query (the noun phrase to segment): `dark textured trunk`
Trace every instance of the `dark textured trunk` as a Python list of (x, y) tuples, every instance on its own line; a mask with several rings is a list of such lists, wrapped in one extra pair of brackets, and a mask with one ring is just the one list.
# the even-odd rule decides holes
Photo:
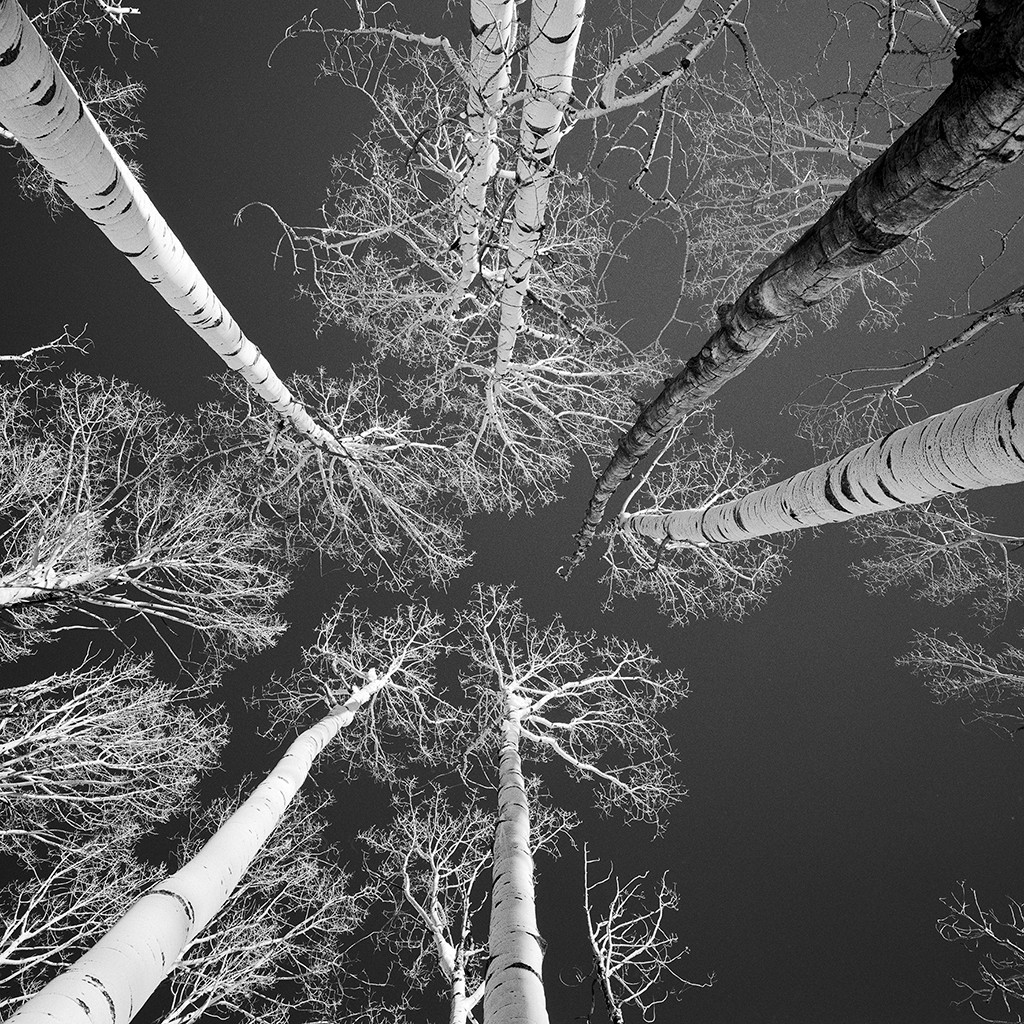
[(1024, 148), (1024, 0), (981, 0), (977, 14), (979, 25), (958, 38), (953, 80), (931, 108), (851, 183), (847, 190), (806, 234), (776, 259), (745, 290), (734, 303), (719, 308), (720, 327), (643, 411), (598, 479), (568, 570), (580, 562), (604, 518), (609, 499), (638, 463), (669, 430), (728, 381), (743, 371), (788, 323), (881, 256), (895, 248), (936, 215), (1016, 159)]

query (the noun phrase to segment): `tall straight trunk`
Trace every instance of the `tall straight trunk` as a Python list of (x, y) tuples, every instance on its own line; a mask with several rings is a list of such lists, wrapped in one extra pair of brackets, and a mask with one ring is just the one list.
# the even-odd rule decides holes
[(480, 272), (480, 226), (485, 208), (487, 187), (496, 172), (499, 158), (497, 142), (498, 121), (504, 105), (509, 82), (509, 72), (516, 21), (516, 0), (470, 0), (471, 51), (469, 73), (471, 82), (466, 103), (467, 128), (465, 140), (470, 166), (461, 185), (458, 216), (459, 248), (462, 267), (454, 298), (456, 306)]
[(522, 113), (513, 215), (507, 246), (507, 264), (500, 299), (500, 319), (493, 378), (496, 382), (509, 369), (517, 335), (522, 325), (523, 305), (529, 286), (531, 271), (543, 237), (549, 188), (553, 172), (556, 147), (564, 132), (564, 112), (571, 98), (575, 57), (583, 20), (585, 0), (533, 0), (529, 30), (527, 73), (527, 94)]
[(528, 800), (519, 751), (521, 724), (510, 694), (508, 712), (502, 727), (502, 742), (499, 765), (498, 822), (494, 837), (489, 948), (490, 959), (485, 979), (484, 1020), (489, 1024), (547, 1024), (548, 1020), (542, 977), (543, 952), (536, 916)]
[(450, 986), (450, 1011), (449, 1024), (467, 1024), (469, 1010), (467, 1002), (465, 961), (464, 950), (461, 948), (454, 953)]
[(72, 201), (78, 205), (186, 323), (277, 412), (310, 441), (337, 454), (345, 453), (333, 435), (318, 424), (294, 397), (223, 306), (128, 167), (123, 162), (54, 59), (46, 45), (16, 0), (0, 0), (0, 124), (49, 172)]
[(385, 684), (376, 677), (293, 742), (268, 777), (187, 864), (154, 889), (140, 898), (96, 945), (31, 998), (8, 1020), (8, 1024), (128, 1024), (172, 969), (185, 946), (204, 929), (226, 902), (305, 780), (314, 760), (341, 729), (349, 725), (360, 708)]
[(769, 265), (733, 303), (719, 308), (720, 326), (655, 399), (645, 406), (599, 477), (567, 569), (581, 562), (605, 515), (609, 500), (637, 464), (671, 428), (751, 364), (785, 325), (884, 254), (897, 247), (933, 217), (1019, 157), (1024, 145), (1024, 4), (1019, 0), (980, 0), (977, 15), (980, 25), (958, 37), (952, 82), (932, 107), (852, 182), (847, 190), (806, 234)]
[(734, 542), (836, 522), (927, 501), (937, 496), (1002, 484), (1024, 482), (1024, 383), (891, 432), (888, 436), (779, 483), (720, 505), (659, 515), (637, 513), (620, 517), (621, 527), (658, 542), (668, 540), (701, 545)]

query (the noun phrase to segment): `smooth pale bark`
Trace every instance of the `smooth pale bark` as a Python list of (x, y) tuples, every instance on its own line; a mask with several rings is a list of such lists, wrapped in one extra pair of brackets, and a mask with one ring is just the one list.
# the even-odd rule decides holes
[(46, 45), (16, 0), (0, 0), (0, 125), (29, 152), (185, 322), (268, 403), (301, 434), (316, 444), (340, 455), (345, 453), (333, 435), (317, 424), (276, 375), (268, 362), (232, 319), (128, 167), (123, 162), (54, 59)]
[(493, 376), (496, 382), (509, 369), (517, 335), (523, 323), (523, 305), (528, 289), (533, 265), (543, 237), (547, 204), (556, 148), (565, 131), (564, 112), (571, 98), (575, 57), (583, 20), (585, 0), (534, 0), (528, 32), (527, 93), (522, 112), (513, 214), (507, 246), (507, 265), (500, 298), (500, 319)]
[(465, 962), (463, 951), (453, 951), (450, 987), (450, 1007), (449, 1024), (464, 1024), (468, 1021), (471, 1005), (467, 1000)]
[(1024, 383), (896, 430), (885, 437), (779, 483), (721, 505), (657, 515), (639, 513), (620, 517), (620, 527), (656, 541), (671, 540), (700, 545), (735, 542), (830, 523), (928, 501), (938, 496), (1003, 484), (1024, 482)]
[(472, 0), (470, 6), (471, 50), (469, 73), (470, 79), (466, 107), (467, 128), (464, 141), (471, 164), (461, 185), (458, 217), (459, 249), (462, 267), (453, 302), (458, 305), (480, 271), (480, 227), (485, 207), (487, 187), (497, 169), (499, 154), (496, 140), (499, 117), (503, 109), (509, 84), (509, 72), (516, 21), (516, 0)]
[(528, 800), (519, 751), (521, 702), (509, 693), (509, 711), (503, 724), (499, 768), (498, 823), (494, 836), (489, 947), (490, 960), (486, 974), (484, 1000), (484, 1020), (489, 1024), (547, 1024), (548, 1020), (542, 977), (543, 952), (536, 916)]
[(374, 674), (370, 682), (355, 691), (349, 699), (294, 741), (268, 777), (187, 864), (137, 901), (97, 944), (29, 1000), (7, 1022), (14, 1024), (128, 1024), (172, 969), (185, 946), (198, 935), (222, 908), (301, 787), (316, 757), (341, 729), (349, 725), (360, 708), (385, 684)]
[(50, 569), (39, 567), (32, 573), (32, 582), (14, 586), (0, 585), (0, 608), (60, 599), (66, 596), (72, 596), (76, 591), (99, 584), (131, 582), (131, 570), (148, 567), (151, 563), (140, 561), (61, 575), (57, 575)]
[(769, 265), (733, 303), (719, 308), (720, 326), (655, 399), (645, 406), (597, 481), (567, 572), (582, 560), (604, 518), (609, 499), (645, 455), (682, 419), (748, 366), (792, 320), (884, 254), (890, 252), (936, 215), (1018, 158), (1024, 146), (1024, 5), (1018, 0), (983, 0), (978, 7), (979, 26), (958, 37), (952, 82), (932, 107), (852, 182), (847, 190), (806, 234)]

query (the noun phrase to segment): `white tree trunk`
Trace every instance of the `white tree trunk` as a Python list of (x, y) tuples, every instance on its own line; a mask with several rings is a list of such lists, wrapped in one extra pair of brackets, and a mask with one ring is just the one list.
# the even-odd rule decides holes
[(480, 226), (485, 208), (486, 190), (497, 169), (499, 154), (496, 139), (499, 120), (509, 83), (509, 72), (516, 21), (516, 0), (470, 0), (471, 44), (470, 75), (471, 81), (466, 106), (467, 128), (464, 141), (471, 164), (461, 185), (458, 217), (459, 249), (462, 267), (454, 298), (454, 306), (459, 304), (480, 270)]
[(30, 999), (8, 1020), (11, 1024), (128, 1024), (172, 969), (184, 948), (198, 935), (224, 905), (305, 780), (315, 758), (385, 682), (374, 676), (370, 682), (353, 693), (350, 699), (296, 739), (267, 778), (188, 863), (140, 899), (95, 946)]
[(656, 541), (681, 541), (697, 545), (743, 541), (782, 532), (848, 520), (855, 517), (924, 502), (941, 495), (1002, 484), (1024, 482), (1024, 402), (1020, 399), (1024, 383), (896, 430), (885, 437), (779, 483), (721, 505), (657, 515), (640, 513), (620, 516), (620, 526)]
[(522, 308), (529, 286), (531, 270), (542, 241), (550, 182), (553, 173), (555, 150), (564, 132), (564, 112), (571, 98), (576, 50), (583, 21), (585, 0), (533, 0), (528, 43), (527, 95), (522, 112), (514, 210), (507, 248), (507, 264), (500, 302), (501, 312), (493, 379), (497, 381), (509, 368), (517, 334), (522, 324)]
[(0, 123), (56, 180), (74, 203), (78, 205), (186, 323), (267, 402), (300, 433), (319, 446), (344, 454), (335, 437), (317, 424), (276, 375), (270, 365), (228, 313), (84, 104), (16, 0), (0, 0)]
[(486, 976), (484, 1000), (484, 1020), (489, 1024), (547, 1024), (548, 1020), (542, 977), (543, 953), (536, 916), (528, 800), (519, 752), (520, 720), (516, 711), (511, 709), (502, 727), (503, 738), (499, 766), (498, 823), (494, 837), (489, 945), (490, 960)]
[(449, 1024), (465, 1024), (468, 1020), (469, 1007), (467, 1003), (465, 961), (463, 950), (459, 949), (454, 955), (452, 967), (450, 997), (450, 1011)]

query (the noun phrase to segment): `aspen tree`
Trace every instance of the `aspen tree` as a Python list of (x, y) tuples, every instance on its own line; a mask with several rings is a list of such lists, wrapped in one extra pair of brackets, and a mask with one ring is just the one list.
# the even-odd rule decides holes
[(58, 973), (68, 960), (82, 954), (109, 929), (124, 911), (125, 905), (157, 882), (161, 872), (140, 862), (133, 851), (140, 834), (137, 826), (123, 833), (101, 832), (88, 836), (64, 833), (62, 847), (74, 847), (75, 856), (30, 863), (27, 876), (6, 884), (0, 890), (0, 1007), (5, 1014), (12, 1011), (46, 979)]
[(48, 859), (67, 842), (68, 832), (92, 835), (105, 831), (117, 833), (154, 825), (182, 809), (200, 775), (214, 766), (227, 737), (227, 726), (216, 711), (190, 711), (185, 697), (154, 679), (149, 661), (125, 658), (109, 663), (86, 663), (73, 670), (0, 690), (0, 850), (18, 853), (27, 860)]
[[(979, 718), (995, 720), (1000, 717), (1000, 707), (1008, 707), (1011, 700), (1019, 700), (1024, 694), (1024, 650), (1008, 644), (997, 654), (990, 653), (983, 645), (971, 642), (956, 633), (941, 636), (936, 632), (916, 632), (911, 649), (898, 661), (923, 679), (926, 686), (940, 702), (953, 699), (969, 699), (980, 707)], [(1020, 712), (1013, 716), (1015, 726), (1019, 724)]]
[(478, 720), (471, 754), (497, 764), (498, 822), (494, 837), (488, 970), (485, 981), (484, 1019), (495, 1024), (511, 1021), (546, 1022), (547, 1010), (541, 974), (543, 955), (535, 907), (530, 810), (522, 760), (523, 749), (561, 759), (574, 777), (595, 784), (600, 808), (620, 807), (631, 818), (652, 821), (683, 792), (671, 774), (666, 732), (654, 716), (686, 693), (681, 675), (654, 676), (655, 661), (647, 648), (609, 638), (600, 644), (594, 635), (569, 633), (558, 620), (543, 628), (533, 624), (507, 590), (478, 587), (472, 604), (461, 618), (461, 632), (469, 638), (472, 668), (463, 685), (474, 698)]
[(53, 386), (31, 383), (0, 387), (0, 620), (0, 658), (14, 658), (70, 626), (102, 625), (111, 617), (136, 616), (160, 633), (184, 627), (205, 640), (204, 651), (211, 671), (228, 658), (264, 648), (285, 627), (270, 609), (288, 587), (275, 565), (280, 560), (267, 524), (241, 500), (231, 474), (218, 467), (219, 457), (205, 458), (195, 432), (185, 420), (167, 415), (155, 400), (124, 383), (75, 375)]
[(909, 587), (913, 596), (945, 608), (962, 599), (970, 599), (972, 610), (990, 629), (1005, 619), (1010, 605), (1024, 597), (1024, 569), (1014, 557), (1024, 545), (1024, 537), (995, 532), (989, 519), (972, 511), (961, 496), (948, 496), (920, 505), (857, 519), (851, 525), (858, 539), (878, 550), (853, 566), (853, 572), (873, 594), (888, 591), (899, 586)]
[[(679, 963), (690, 951), (680, 946), (676, 935), (666, 930), (666, 914), (678, 909), (678, 894), (662, 875), (652, 899), (645, 894), (647, 871), (624, 882), (610, 869), (603, 879), (591, 880), (589, 867), (599, 863), (584, 846), (584, 908), (593, 960), (593, 973), (600, 987), (611, 1024), (625, 1024), (627, 1008), (636, 1008), (644, 1021), (654, 1021), (657, 1006), (687, 987), (704, 987), (713, 983), (713, 976), (703, 983), (689, 981), (677, 973)], [(608, 910), (599, 911), (598, 899)]]
[(516, 0), (470, 0), (470, 27), (471, 35), (465, 115), (466, 124), (465, 143), (469, 165), (458, 188), (458, 250), (461, 263), (461, 271), (452, 299), (455, 310), (481, 270), (480, 247), (486, 204), (486, 191), (497, 170), (500, 157), (498, 146), (499, 119), (505, 106), (517, 29)]
[(964, 998), (980, 1020), (1016, 1024), (1024, 1018), (1024, 903), (1007, 897), (1005, 909), (1001, 912), (982, 906), (976, 890), (961, 883), (960, 892), (942, 900), (949, 913), (937, 922), (938, 933), (944, 940), (961, 943), (982, 954), (978, 968), (979, 980), (971, 983), (959, 979), (956, 984), (967, 993)]
[[(478, 1006), (483, 996), (487, 945), (480, 937), (486, 935), (487, 886), (495, 829), (494, 809), (486, 806), (485, 793), (474, 791), (459, 804), (442, 789), (417, 789), (407, 780), (395, 797), (395, 818), (389, 825), (371, 829), (360, 837), (373, 856), (366, 862), (369, 870), (393, 889), (394, 910), (378, 941), (400, 954), (407, 951), (415, 958), (404, 976), (416, 987), (440, 989), (441, 999), (449, 1005), (449, 1024), (461, 1024), (480, 1017)], [(576, 824), (574, 814), (551, 807), (531, 789), (531, 818), (534, 852), (554, 851), (558, 840)]]
[(413, 425), (410, 416), (387, 406), (384, 381), (378, 374), (356, 367), (348, 379), (332, 378), (323, 373), (296, 378), (304, 392), (316, 396), (324, 421), (329, 424), (345, 454), (337, 455), (313, 448), (291, 434), (282, 432), (272, 411), (261, 404), (254, 406), (235, 377), (222, 379), (228, 401), (201, 409), (200, 424), (210, 443), (228, 450), (234, 478), (249, 504), (283, 537), (289, 553), (295, 557), (309, 552), (341, 558), (388, 589), (400, 590), (421, 574), (442, 587), (468, 563), (460, 522), (466, 510), (477, 505), (482, 482), (468, 467), (465, 443)]
[[(629, 529), (610, 530), (604, 558), (607, 568), (601, 582), (608, 586), (607, 606), (612, 607), (618, 594), (630, 598), (650, 595), (675, 625), (711, 616), (737, 620), (761, 605), (787, 568), (784, 544), (759, 540), (741, 544), (692, 546), (663, 542), (656, 545)], [(775, 459), (753, 456), (738, 448), (730, 432), (717, 429), (707, 412), (692, 415), (670, 435), (671, 444), (666, 446), (639, 476), (623, 504), (622, 516), (666, 514), (677, 507), (708, 508), (769, 484)]]
[[(343, 656), (329, 686), (316, 686), (316, 699), (295, 696), (299, 704), (327, 705), (331, 709), (313, 726), (299, 734), (270, 774), (184, 865), (135, 902), (119, 921), (88, 951), (27, 1001), (10, 1020), (25, 1024), (58, 1016), (72, 1024), (126, 1024), (136, 1015), (188, 947), (216, 917), (282, 819), (320, 753), (368, 709), (376, 723), (388, 724), (391, 709), (403, 721), (416, 721), (406, 702), (415, 708), (424, 697), (421, 689), (430, 682), (421, 672), (423, 660), (432, 661), (433, 621), (427, 612), (424, 619), (411, 616), (381, 629), (378, 640), (364, 618), (356, 619), (353, 643), (356, 654), (347, 662)], [(385, 652), (382, 660), (368, 666), (360, 660), (366, 651)], [(358, 629), (366, 625), (371, 639), (364, 642)], [(385, 702), (379, 709), (375, 702), (383, 695)]]
[(272, 367), (223, 306), (124, 161), (119, 156), (16, 0), (1, 0), (0, 5), (0, 124), (56, 179), (72, 201), (79, 206), (184, 321), (285, 420), (304, 437), (318, 446), (340, 454), (335, 437), (318, 424), (276, 375)]
[[(505, 4), (469, 6), (472, 40), (467, 58), (449, 40), (379, 23), (380, 14), (357, 4), (357, 27), (328, 28), (313, 14), (292, 26), (286, 35), (318, 34), (327, 48), (326, 70), (368, 97), (377, 112), (370, 139), (356, 156), (337, 161), (324, 225), (294, 227), (275, 212), (299, 267), (308, 259), (313, 273), (312, 297), (324, 322), (346, 324), (368, 340), (377, 356), (395, 355), (415, 366), (418, 379), (405, 385), (409, 397), (471, 437), (474, 461), (489, 475), (491, 503), (509, 508), (553, 500), (578, 451), (592, 458), (608, 429), (620, 429), (625, 404), (664, 372), (664, 355), (656, 344), (631, 353), (599, 315), (604, 266), (617, 252), (605, 221), (604, 204), (583, 175), (555, 171), (558, 141), (578, 123), (600, 121), (661, 96), (724, 31), (739, 2), (709, 5), (689, 0), (598, 68), (588, 66), (581, 104), (572, 101), (575, 61), (583, 25), (583, 0), (536, 0), (510, 51), (514, 17)], [(398, 87), (381, 72), (399, 53), (416, 78), (408, 89)], [(658, 65), (670, 52), (678, 63), (667, 73)], [(518, 133), (511, 130), (512, 114), (522, 102)], [(699, 27), (694, 42), (682, 34), (693, 24)]]
[(724, 544), (847, 520), (908, 505), (919, 504), (939, 496), (1008, 483), (1024, 482), (1024, 405), (1020, 401), (1024, 383), (910, 425), (844, 455), (778, 483), (720, 505), (656, 515), (628, 514), (621, 517), (619, 527), (658, 543), (695, 545)]
[[(324, 838), (324, 801), (308, 800), (299, 795), (293, 802), (285, 819), (268, 839), (222, 909), (203, 931), (184, 949), (167, 981), (169, 1008), (161, 1018), (168, 1024), (196, 1024), (215, 1015), (229, 1015), (234, 1021), (288, 1021), (301, 1009), (327, 1017), (338, 1010), (352, 966), (346, 959), (343, 948), (364, 915), (366, 904), (377, 897), (373, 889), (355, 889), (348, 872), (339, 865), (339, 851), (326, 845)], [(233, 802), (222, 800), (195, 818), (176, 858), (187, 862), (227, 815)]]
[(674, 425), (727, 382), (743, 371), (792, 320), (882, 255), (905, 243), (921, 226), (1016, 159), (1021, 151), (1020, 131), (1024, 123), (1024, 9), (1012, 0), (979, 3), (976, 26), (958, 36), (952, 82), (927, 112), (853, 181), (823, 217), (758, 275), (732, 304), (719, 307), (720, 326), (656, 397), (646, 405), (598, 479), (567, 572), (582, 559), (604, 517), (608, 501), (637, 464)]

